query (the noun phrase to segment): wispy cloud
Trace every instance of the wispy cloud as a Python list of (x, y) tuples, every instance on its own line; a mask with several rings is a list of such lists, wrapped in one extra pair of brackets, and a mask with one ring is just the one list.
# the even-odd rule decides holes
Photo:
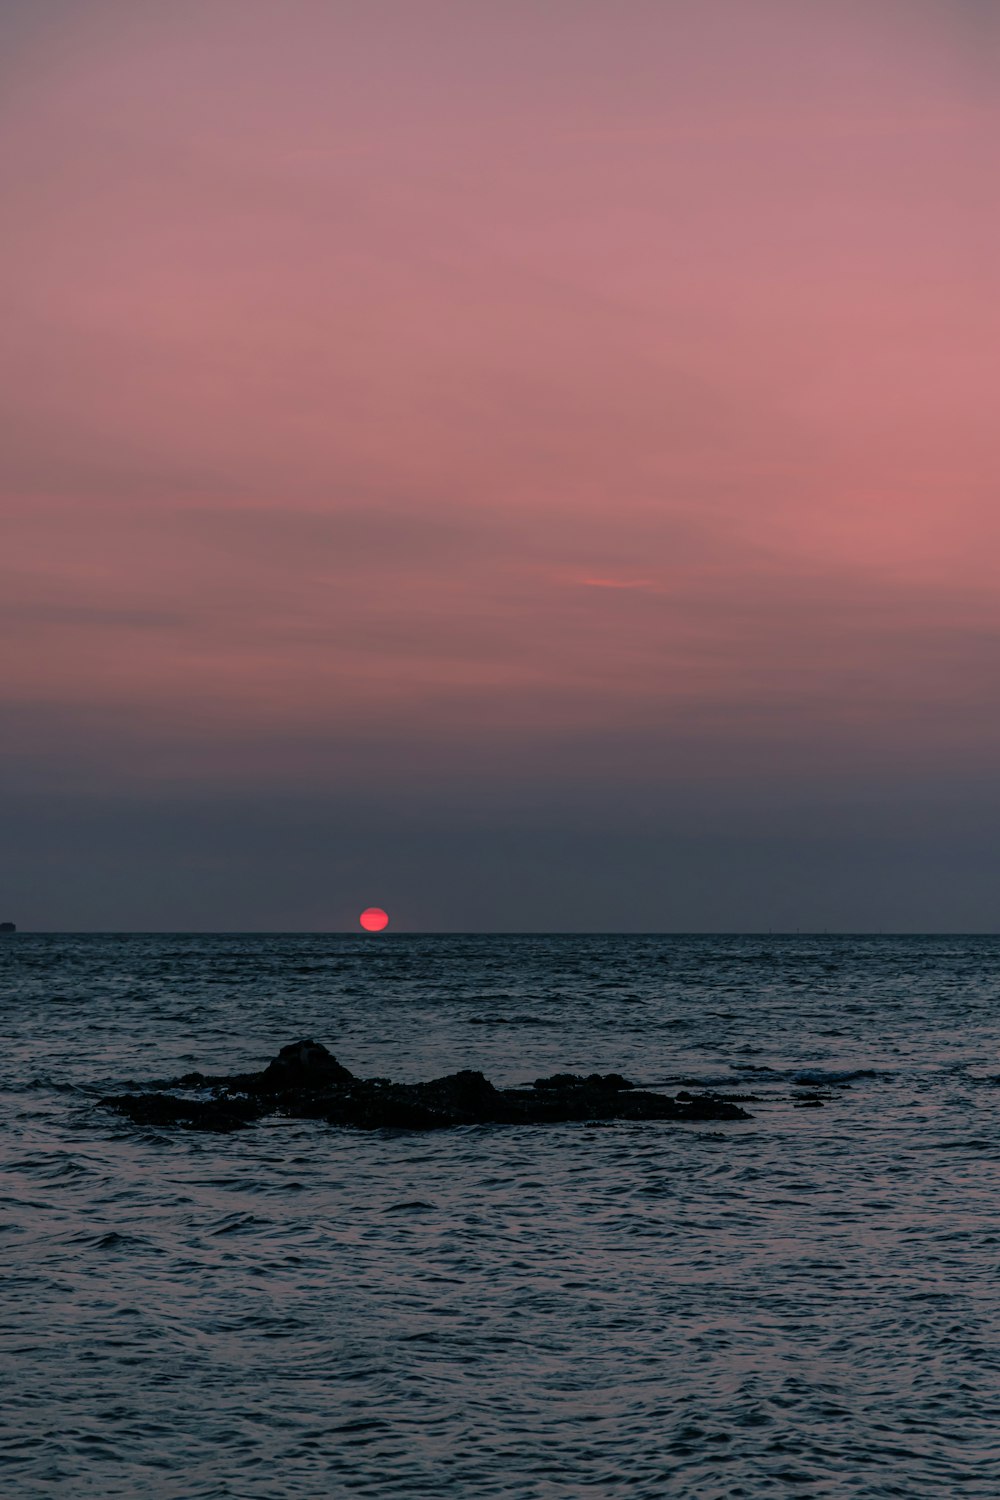
[(654, 580), (646, 578), (630, 578), (585, 577), (577, 580), (580, 585), (589, 588), (620, 590), (649, 590), (655, 587)]

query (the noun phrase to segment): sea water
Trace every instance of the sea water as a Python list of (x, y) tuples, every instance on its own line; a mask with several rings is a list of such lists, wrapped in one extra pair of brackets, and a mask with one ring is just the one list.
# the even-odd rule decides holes
[[(2, 1195), (0, 1203), (0, 1495), (174, 1500), (316, 1500), (340, 1495), (455, 1500), (651, 1497), (1000, 1495), (1000, 940), (994, 938), (497, 936), (17, 936), (0, 942)], [(709, 1125), (634, 1123), (363, 1132), (275, 1118), (228, 1136), (138, 1128), (98, 1107), (102, 1093), (197, 1068), (221, 1073), (261, 1067), (287, 1040), (322, 1040), (355, 1073), (418, 1081), (469, 1066), (506, 1085), (558, 1071), (620, 1071), (649, 1088), (709, 1087), (754, 1094), (749, 1120)]]

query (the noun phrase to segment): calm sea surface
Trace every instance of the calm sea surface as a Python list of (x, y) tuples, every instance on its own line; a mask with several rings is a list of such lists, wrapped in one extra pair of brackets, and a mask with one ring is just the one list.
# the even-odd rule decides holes
[[(0, 1167), (0, 1496), (270, 1500), (348, 1496), (531, 1500), (553, 1497), (1000, 1496), (1000, 938), (48, 936), (18, 935), (0, 943)], [(620, 1070), (644, 1084), (675, 1089), (695, 1081), (761, 1095), (749, 1121), (707, 1127), (658, 1123), (363, 1133), (276, 1119), (230, 1136), (144, 1131), (95, 1108), (96, 1098), (130, 1080), (257, 1068), (290, 1039), (323, 1040), (353, 1072), (417, 1080), (470, 1066), (507, 1085), (559, 1070)], [(823, 1107), (802, 1107), (803, 1093), (828, 1088)]]

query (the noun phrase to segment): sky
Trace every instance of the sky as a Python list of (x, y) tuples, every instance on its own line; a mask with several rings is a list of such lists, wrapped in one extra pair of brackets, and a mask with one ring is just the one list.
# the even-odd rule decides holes
[(5, 207), (0, 467), (0, 916), (37, 929), (349, 930), (369, 903), (388, 909), (395, 930), (996, 930), (1000, 925), (1000, 422), (999, 12), (992, 0), (503, 0), (176, 0), (6, 0), (0, 10), (0, 191)]

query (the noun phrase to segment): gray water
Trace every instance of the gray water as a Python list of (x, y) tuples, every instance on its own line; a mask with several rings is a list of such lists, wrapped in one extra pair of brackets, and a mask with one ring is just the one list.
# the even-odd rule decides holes
[[(990, 938), (18, 936), (0, 943), (2, 1251), (0, 1495), (255, 1500), (358, 1496), (461, 1500), (642, 1496), (1000, 1496), (1000, 940)], [(95, 1107), (101, 1092), (175, 1072), (250, 1070), (302, 1035), (324, 1041), (354, 1072), (416, 1080), (471, 1066), (508, 1085), (561, 1069), (619, 1071), (646, 1085), (675, 1089), (694, 1080), (760, 1094), (749, 1121), (699, 1126), (657, 1123), (365, 1133), (273, 1119), (228, 1137), (140, 1129)], [(804, 1089), (831, 1094), (822, 1108), (801, 1107)]]

